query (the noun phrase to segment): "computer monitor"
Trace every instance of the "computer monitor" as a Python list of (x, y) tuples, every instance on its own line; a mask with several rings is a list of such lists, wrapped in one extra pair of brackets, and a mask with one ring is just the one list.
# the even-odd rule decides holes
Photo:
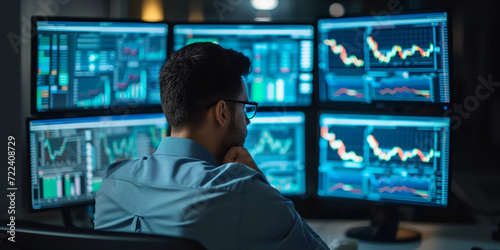
[(271, 185), (285, 195), (300, 195), (305, 193), (305, 117), (303, 112), (273, 112), (257, 112), (256, 117), (252, 118), (251, 122), (248, 126), (248, 132), (244, 147), (247, 148), (258, 166), (262, 171)]
[(160, 69), (167, 56), (167, 43), (168, 25), (164, 23), (158, 23), (94, 20), (83, 20), (40, 17), (33, 17), (33, 23), (34, 35), (32, 43), (32, 100), (34, 112), (75, 111), (93, 109), (107, 109), (111, 107), (124, 106), (131, 108), (161, 106), (158, 78)]
[[(370, 115), (364, 114), (344, 114), (322, 113), (319, 118), (320, 133), (319, 144), (318, 195), (324, 197), (346, 198), (373, 201), (374, 204), (408, 204), (435, 207), (447, 207), (448, 203), (450, 143), (450, 119), (446, 117)], [(389, 211), (385, 210), (383, 215), (373, 215), (380, 220), (373, 218), (374, 225), (368, 228), (358, 229), (348, 232), (349, 236), (362, 238), (366, 240), (389, 241), (396, 241), (397, 234), (380, 236), (380, 232), (386, 230), (390, 231), (397, 228), (397, 211)], [(388, 229), (379, 222), (384, 218), (391, 218), (388, 223), (392, 225)], [(408, 235), (414, 235), (404, 240), (420, 240), (420, 234), (412, 234), (407, 231)]]
[(173, 26), (173, 42), (174, 50), (178, 50), (188, 44), (196, 42), (214, 42), (225, 48), (232, 49), (241, 52), (250, 58), (252, 62), (252, 71), (245, 80), (250, 100), (259, 102), (259, 106), (307, 106), (311, 104), (313, 85), (313, 77), (314, 29), (313, 25), (291, 24), (178, 24)]
[(166, 119), (162, 113), (155, 113), (151, 114), (143, 114), (112, 116), (65, 118), (34, 120), (28, 121), (31, 182), (31, 206), (33, 210), (73, 205), (92, 202), (105, 174), (109, 164), (122, 160), (142, 157), (153, 154), (160, 142), (162, 137), (166, 136)]
[(319, 177), (318, 194), (322, 196), (341, 197), (386, 202), (404, 203), (429, 206), (446, 207), (448, 203), (449, 157), (449, 134), (450, 120), (446, 117), (425, 117), (403, 116), (338, 114), (324, 113), (320, 115), (319, 164)]
[(318, 24), (318, 51), (320, 98), (321, 102), (329, 102), (342, 101), (367, 103), (376, 102), (405, 102), (432, 103), (443, 105), (450, 103), (449, 49), (448, 18), (446, 11), (428, 13), (355, 17), (351, 17), (331, 19), (319, 19)]

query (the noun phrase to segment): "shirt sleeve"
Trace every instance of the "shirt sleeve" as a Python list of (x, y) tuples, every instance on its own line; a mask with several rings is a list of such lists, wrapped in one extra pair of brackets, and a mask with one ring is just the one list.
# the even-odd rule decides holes
[(261, 174), (254, 174), (249, 180), (246, 187), (243, 200), (239, 231), (239, 243), (240, 249), (329, 249), (325, 243), (302, 219), (296, 210), (292, 202), (283, 196), (274, 188), (270, 186)]

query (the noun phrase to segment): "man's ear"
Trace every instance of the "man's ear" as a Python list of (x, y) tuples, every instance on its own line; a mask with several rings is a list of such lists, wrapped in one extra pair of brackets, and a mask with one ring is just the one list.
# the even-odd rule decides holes
[(215, 119), (218, 124), (223, 127), (227, 126), (229, 123), (230, 115), (229, 108), (226, 102), (222, 100), (216, 104), (214, 115), (215, 113)]

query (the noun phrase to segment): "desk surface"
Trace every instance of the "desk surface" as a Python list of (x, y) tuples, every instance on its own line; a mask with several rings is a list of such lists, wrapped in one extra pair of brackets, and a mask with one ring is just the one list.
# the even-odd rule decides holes
[[(358, 250), (405, 250), (413, 249), (432, 250), (436, 249), (453, 250), (469, 250), (473, 247), (478, 247), (484, 250), (500, 250), (500, 242), (491, 240), (491, 234), (496, 226), (492, 221), (484, 217), (477, 217), (477, 224), (453, 224), (431, 223), (417, 223), (401, 222), (400, 227), (417, 230), (422, 234), (422, 241), (414, 243), (374, 243), (358, 241)], [(311, 228), (317, 232), (327, 244), (331, 244), (333, 240), (341, 238), (346, 238), (345, 233), (350, 228), (369, 225), (369, 221), (365, 220), (332, 220), (306, 219)], [(41, 220), (39, 214), (32, 214), (23, 219), (32, 220), (49, 224), (62, 225), (62, 221), (60, 217), (60, 213), (54, 211), (45, 213), (45, 219)], [(76, 227), (84, 227), (89, 223), (76, 221)]]
[[(440, 249), (460, 249), (469, 250), (473, 247), (478, 247), (485, 250), (495, 249), (500, 250), (500, 242), (493, 241), (491, 237), (491, 233), (495, 228), (492, 222), (488, 222), (486, 218), (481, 218), (475, 225), (428, 223), (413, 223), (401, 222), (399, 227), (417, 230), (422, 234), (422, 241), (411, 243), (373, 243), (362, 241), (358, 241), (358, 250), (380, 250), (423, 249), (427, 250)], [(339, 238), (346, 238), (345, 233), (348, 229), (355, 227), (368, 225), (370, 221), (352, 220), (325, 220), (307, 219), (308, 224), (319, 234), (326, 243), (330, 245), (333, 240)]]

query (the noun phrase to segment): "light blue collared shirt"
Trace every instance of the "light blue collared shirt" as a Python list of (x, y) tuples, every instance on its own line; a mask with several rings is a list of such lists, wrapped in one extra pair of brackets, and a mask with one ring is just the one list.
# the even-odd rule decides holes
[(271, 187), (264, 176), (247, 166), (237, 163), (219, 164), (207, 149), (197, 142), (185, 138), (165, 137), (161, 142), (153, 156), (118, 163), (111, 165), (96, 195), (95, 230), (101, 230), (144, 233), (153, 234), (162, 234), (197, 240), (208, 249), (327, 249), (326, 244), (302, 219), (295, 209), (293, 203)]

